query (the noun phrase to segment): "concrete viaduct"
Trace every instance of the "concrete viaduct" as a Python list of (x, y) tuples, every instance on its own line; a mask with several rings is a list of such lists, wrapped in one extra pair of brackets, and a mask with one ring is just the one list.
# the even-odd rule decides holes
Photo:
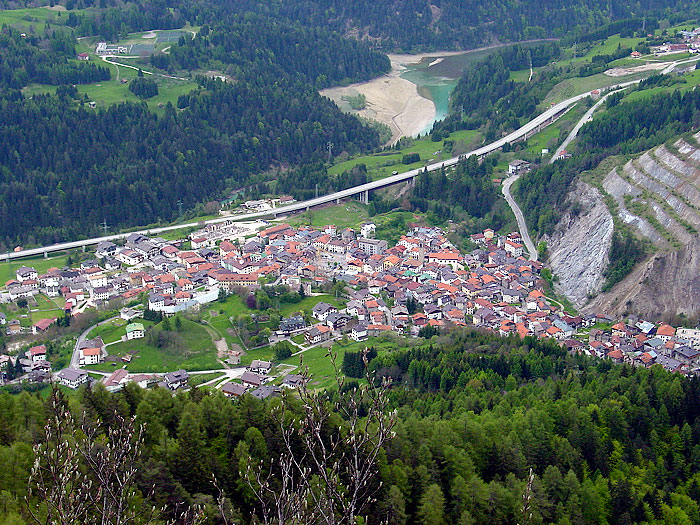
[[(452, 158), (409, 171), (312, 199), (264, 211), (227, 216), (210, 220), (141, 230), (76, 241), (61, 243), (48, 246), (0, 254), (0, 261), (40, 255), (47, 257), (49, 253), (90, 246), (105, 241), (115, 241), (125, 238), (132, 233), (140, 233), (146, 235), (157, 235), (164, 232), (191, 227), (200, 227), (204, 224), (214, 224), (229, 221), (243, 221), (277, 216), (289, 213), (308, 210), (313, 207), (333, 202), (339, 203), (343, 199), (359, 196), (360, 202), (369, 203), (369, 192), (395, 184), (411, 180), (422, 173), (425, 169), (432, 171), (457, 164), (460, 160), (474, 155), (480, 158), (501, 148), (507, 143), (525, 140), (556, 120), (576, 103), (590, 95), (586, 92), (561, 102), (551, 107), (517, 130), (498, 140), (461, 156)], [(608, 88), (612, 89), (632, 84), (626, 83)]]

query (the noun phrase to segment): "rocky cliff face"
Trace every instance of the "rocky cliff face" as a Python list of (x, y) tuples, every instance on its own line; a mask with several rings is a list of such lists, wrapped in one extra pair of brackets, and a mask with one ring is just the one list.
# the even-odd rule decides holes
[(617, 218), (634, 229), (637, 235), (648, 240), (653, 247), (652, 254), (611, 290), (588, 301), (589, 297), (599, 292), (604, 282), (603, 274), (608, 264), (608, 253), (613, 231), (612, 217), (598, 190), (579, 181), (570, 193), (571, 210), (562, 219), (548, 242), (552, 270), (559, 278), (557, 290), (585, 312), (602, 312), (615, 316), (634, 314), (653, 320), (663, 320), (677, 314), (696, 315), (700, 312), (700, 181), (700, 133), (690, 140), (678, 140), (672, 148), (661, 146), (611, 171), (602, 182), (603, 189), (615, 201)]
[(635, 314), (651, 320), (667, 320), (673, 315), (682, 314), (695, 317), (700, 310), (700, 242), (697, 238), (679, 250), (654, 254), (636, 267), (634, 271), (609, 291), (594, 298), (583, 310), (587, 312), (605, 312), (615, 316), (624, 316), (628, 314)]
[(570, 204), (569, 210), (560, 221), (551, 237), (547, 239), (549, 254), (548, 264), (559, 279), (555, 286), (556, 292), (565, 296), (578, 307), (584, 306), (589, 297), (599, 292), (604, 282), (603, 274), (608, 264), (608, 256), (613, 230), (613, 219), (598, 190), (579, 180), (568, 196)]

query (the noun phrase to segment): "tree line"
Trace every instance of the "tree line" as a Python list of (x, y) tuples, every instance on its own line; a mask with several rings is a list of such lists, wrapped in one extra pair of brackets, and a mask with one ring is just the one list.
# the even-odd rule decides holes
[(110, 79), (110, 69), (88, 62), (75, 62), (76, 53), (73, 39), (70, 34), (60, 31), (54, 32), (48, 37), (41, 37), (34, 35), (21, 36), (21, 32), (5, 26), (0, 31), (0, 88), (20, 89), (31, 83), (37, 83), (54, 85), (77, 84), (86, 84)]
[[(278, 467), (294, 456), (313, 469), (305, 434), (298, 431), (307, 416), (319, 422), (316, 445), (330, 447), (335, 435), (341, 438), (343, 452), (353, 454), (349, 424), (366, 413), (377, 422), (376, 406), (384, 406), (387, 415), (396, 410), (392, 437), (381, 443), (379, 454), (364, 456), (376, 473), (368, 485), (373, 496), (361, 500), (356, 511), (370, 523), (486, 523), (692, 523), (700, 519), (700, 381), (656, 368), (634, 368), (568, 353), (552, 340), (501, 338), (483, 331), (465, 330), (438, 337), (417, 348), (384, 350), (368, 362), (375, 379), (392, 378), (385, 392), (386, 405), (377, 405), (366, 385), (357, 398), (358, 383), (348, 380), (316, 399), (302, 393), (303, 403), (290, 394), (263, 402), (247, 395), (234, 402), (215, 390), (194, 389), (174, 396), (165, 389), (142, 390), (131, 383), (112, 395), (100, 386), (82, 388), (76, 396), (62, 402), (62, 413), (72, 412), (96, 443), (123, 443), (114, 430), (143, 428), (128, 487), (135, 493), (126, 508), (165, 508), (164, 518), (175, 513), (175, 509), (200, 504), (205, 523), (222, 523), (222, 514), (235, 523), (265, 522), (263, 509), (275, 508), (276, 495), (288, 494)], [(1, 515), (19, 524), (29, 522), (28, 509), (42, 509), (37, 497), (41, 484), (30, 474), (34, 460), (33, 444), (43, 443), (39, 453), (57, 441), (41, 429), (54, 413), (51, 402), (24, 391), (18, 395), (0, 394), (0, 457), (5, 467), (0, 473)], [(346, 361), (351, 373), (359, 372), (363, 356), (354, 355)], [(80, 459), (75, 470), (94, 480), (95, 473)], [(251, 475), (271, 490), (258, 499), (260, 484), (251, 481)], [(75, 433), (76, 450), (88, 445)], [(321, 407), (321, 418), (304, 411)], [(316, 489), (326, 488), (328, 481), (316, 480)], [(350, 483), (343, 469), (337, 474)], [(350, 497), (341, 493), (330, 499)]]
[(410, 208), (426, 213), (431, 212), (443, 219), (470, 222), (476, 231), (488, 227), (499, 229), (507, 223), (507, 213), (498, 195), (498, 191), (491, 179), (493, 168), (492, 159), (486, 159), (481, 163), (476, 157), (472, 156), (455, 165), (453, 170), (441, 169), (423, 173), (416, 178), (408, 200)]
[(258, 14), (223, 14), (209, 26), (205, 26), (194, 38), (182, 37), (176, 46), (170, 47), (168, 60), (161, 56), (155, 60), (166, 60), (173, 63), (174, 67), (187, 70), (225, 68), (236, 80), (253, 79), (262, 72), (268, 72), (274, 67), (274, 74), (301, 78), (318, 89), (332, 85), (363, 81), (389, 71), (390, 63), (386, 55), (370, 49), (368, 44), (351, 39), (346, 39), (321, 27), (286, 22)]

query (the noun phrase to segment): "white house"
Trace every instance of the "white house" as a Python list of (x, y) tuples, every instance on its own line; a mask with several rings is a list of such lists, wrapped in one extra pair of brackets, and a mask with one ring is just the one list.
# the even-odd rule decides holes
[(85, 383), (90, 379), (87, 372), (83, 370), (78, 370), (70, 368), (62, 370), (58, 373), (58, 377), (61, 384), (68, 387), (73, 389), (77, 389), (81, 385)]
[(530, 163), (523, 160), (514, 160), (509, 163), (508, 167), (508, 171), (509, 175), (511, 175), (530, 171)]
[(41, 346), (36, 346), (29, 349), (30, 356), (32, 363), (35, 363), (46, 360), (46, 356), (47, 350), (45, 345), (39, 345)]
[(29, 280), (36, 280), (38, 276), (37, 272), (34, 268), (28, 267), (20, 267), (16, 272), (16, 276), (18, 281), (23, 282)]
[(126, 326), (126, 334), (127, 340), (137, 339), (145, 337), (145, 331), (143, 323), (132, 323)]

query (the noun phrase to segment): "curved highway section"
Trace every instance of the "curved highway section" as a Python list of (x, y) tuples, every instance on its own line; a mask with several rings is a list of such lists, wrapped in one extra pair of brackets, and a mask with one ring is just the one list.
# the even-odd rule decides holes
[(521, 236), (529, 254), (529, 260), (534, 261), (538, 261), (538, 252), (530, 236), (522, 211), (513, 198), (510, 192), (510, 188), (513, 183), (519, 179), (520, 174), (516, 174), (506, 179), (503, 184), (502, 188), (502, 192), (507, 202), (511, 208), (515, 216)]
[[(244, 221), (280, 215), (308, 209), (312, 207), (354, 196), (366, 194), (371, 191), (412, 179), (426, 170), (432, 171), (457, 164), (461, 159), (475, 155), (481, 157), (499, 149), (504, 145), (529, 136), (550, 123), (570, 106), (589, 96), (589, 91), (563, 101), (548, 109), (517, 130), (498, 140), (461, 156), (450, 159), (419, 168), (316, 198), (264, 211), (227, 216), (215, 219), (163, 227), (152, 228), (76, 241), (68, 242), (42, 247), (0, 254), (0, 261), (39, 255), (45, 255), (49, 253), (94, 245), (104, 241), (113, 241), (123, 239), (132, 233), (139, 233), (145, 235), (157, 235), (164, 232), (191, 227), (198, 227), (203, 224), (214, 224), (229, 221)], [(609, 87), (608, 89), (617, 89), (633, 83), (630, 82)]]

